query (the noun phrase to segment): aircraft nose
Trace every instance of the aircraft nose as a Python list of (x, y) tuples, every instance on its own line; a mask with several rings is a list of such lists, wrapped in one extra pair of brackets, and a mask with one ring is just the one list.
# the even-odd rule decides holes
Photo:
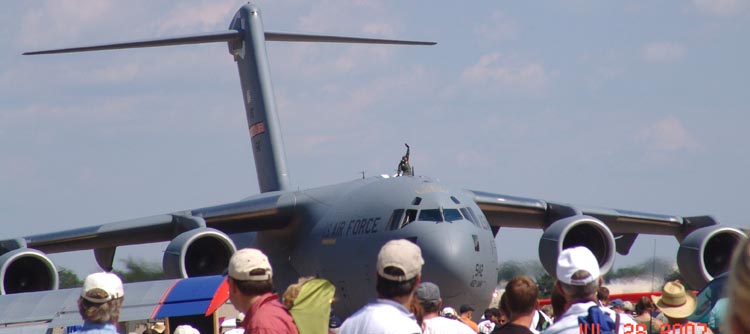
[(494, 239), (489, 231), (474, 229), (469, 226), (461, 227), (448, 223), (438, 225), (434, 232), (420, 237), (417, 244), (421, 247), (425, 264), (422, 271), (422, 281), (433, 282), (439, 286), (444, 305), (458, 307), (463, 304), (471, 304), (478, 309), (486, 307), (490, 302), (497, 279), (497, 257), (495, 253)]

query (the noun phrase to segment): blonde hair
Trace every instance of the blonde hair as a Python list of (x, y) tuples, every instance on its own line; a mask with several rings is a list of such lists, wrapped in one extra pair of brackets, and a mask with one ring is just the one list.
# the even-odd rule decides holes
[(299, 295), (302, 287), (305, 283), (315, 278), (313, 277), (300, 277), (297, 283), (291, 284), (285, 291), (282, 296), (282, 303), (287, 309), (291, 309), (294, 305), (294, 303)]
[(747, 310), (750, 309), (750, 243), (746, 237), (740, 243), (734, 253), (730, 269), (729, 278), (729, 282), (726, 293), (729, 297), (729, 303), (726, 316), (724, 320), (726, 328), (729, 329), (729, 333), (737, 334), (742, 333), (750, 333), (750, 318), (747, 317)]

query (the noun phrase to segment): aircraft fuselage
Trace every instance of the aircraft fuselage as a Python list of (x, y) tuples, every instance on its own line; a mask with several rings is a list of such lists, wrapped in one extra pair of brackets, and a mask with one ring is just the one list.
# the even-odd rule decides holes
[(281, 291), (302, 276), (318, 276), (332, 281), (337, 287), (334, 309), (339, 316), (347, 316), (376, 296), (375, 285), (375, 264), (378, 251), (385, 242), (394, 239), (409, 239), (421, 247), (425, 261), (422, 280), (439, 284), (444, 304), (456, 306), (469, 303), (479, 308), (488, 306), (497, 281), (497, 258), (494, 238), (486, 219), (471, 197), (463, 191), (455, 191), (428, 177), (402, 177), (393, 178), (373, 177), (330, 186), (288, 193), (297, 204), (292, 220), (285, 229), (232, 235), (238, 247), (259, 247), (269, 254), (274, 267), (276, 287)]

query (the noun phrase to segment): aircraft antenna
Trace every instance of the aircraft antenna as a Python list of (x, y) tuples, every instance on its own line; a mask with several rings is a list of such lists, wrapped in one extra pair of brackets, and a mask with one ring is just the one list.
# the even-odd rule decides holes
[(433, 45), (437, 43), (431, 42), (317, 35), (271, 32), (264, 32), (259, 7), (248, 3), (239, 9), (233, 18), (228, 30), (210, 33), (195, 34), (171, 37), (50, 50), (28, 52), (23, 55), (49, 54), (163, 46), (217, 42), (227, 42), (230, 53), (237, 62), (256, 171), (260, 192), (280, 191), (291, 189), (279, 119), (277, 114), (265, 44), (266, 41), (302, 42), (355, 43), (417, 45)]

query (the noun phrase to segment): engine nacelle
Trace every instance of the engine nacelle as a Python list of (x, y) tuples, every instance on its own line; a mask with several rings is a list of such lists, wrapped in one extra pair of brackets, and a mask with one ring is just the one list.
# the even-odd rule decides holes
[(677, 262), (680, 272), (688, 284), (695, 289), (700, 289), (717, 276), (728, 271), (734, 251), (741, 240), (748, 237), (742, 232), (735, 228), (720, 226), (708, 226), (696, 230), (691, 233), (681, 242), (677, 255)]
[(57, 290), (59, 281), (58, 273), (52, 261), (42, 252), (34, 249), (25, 248), (21, 248), (6, 253), (0, 256), (0, 295), (38, 291)]
[(209, 228), (199, 228), (182, 233), (172, 240), (166, 249), (163, 259), (163, 267), (166, 278), (181, 278), (214, 275), (222, 274), (227, 268), (229, 260), (236, 250), (234, 242), (225, 234), (217, 230)]
[(562, 250), (577, 246), (583, 246), (589, 249), (595, 256), (599, 263), (601, 275), (603, 275), (609, 271), (613, 265), (615, 253), (615, 242), (613, 234), (607, 226), (599, 220), (593, 217), (582, 215), (577, 215), (559, 220), (550, 225), (544, 232), (539, 244), (539, 258), (543, 266), (551, 276), (556, 277), (556, 266), (558, 257)]

